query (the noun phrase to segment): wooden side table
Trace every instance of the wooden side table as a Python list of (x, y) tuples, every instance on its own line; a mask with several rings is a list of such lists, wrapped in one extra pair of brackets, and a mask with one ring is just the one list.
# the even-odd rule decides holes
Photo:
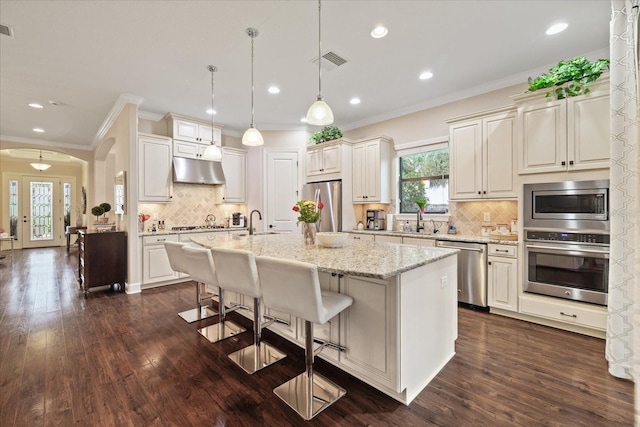
[(65, 231), (66, 241), (67, 252), (69, 252), (70, 248), (70, 237), (72, 234), (76, 234), (80, 230), (86, 230), (87, 228), (88, 227), (80, 226), (81, 227), (73, 226), (67, 226)]

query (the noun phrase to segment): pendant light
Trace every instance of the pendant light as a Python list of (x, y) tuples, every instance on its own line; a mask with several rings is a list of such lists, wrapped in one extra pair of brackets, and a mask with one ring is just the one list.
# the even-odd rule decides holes
[(330, 107), (323, 101), (321, 93), (321, 62), (322, 58), (321, 53), (321, 0), (318, 0), (318, 32), (319, 36), (318, 51), (318, 92), (317, 101), (312, 104), (308, 110), (306, 118), (308, 124), (323, 126), (332, 124), (334, 121), (333, 113)]
[(43, 163), (42, 151), (40, 150), (39, 162), (35, 163), (36, 162), (29, 164), (34, 168), (42, 172), (50, 168), (52, 166), (49, 164)]
[(251, 38), (251, 122), (250, 126), (243, 135), (242, 140), (242, 145), (253, 146), (259, 146), (264, 144), (263, 138), (260, 132), (254, 127), (254, 71), (254, 38), (258, 36), (259, 33), (257, 29), (247, 27), (246, 32)]
[(205, 150), (203, 154), (203, 159), (213, 161), (222, 161), (222, 153), (220, 149), (216, 144), (215, 138), (214, 115), (214, 73), (217, 72), (217, 67), (209, 64), (208, 69), (211, 73), (211, 115), (212, 139), (211, 143)]

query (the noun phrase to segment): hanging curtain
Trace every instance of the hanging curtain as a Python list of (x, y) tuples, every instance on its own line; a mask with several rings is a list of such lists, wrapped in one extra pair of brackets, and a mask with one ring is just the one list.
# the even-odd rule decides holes
[(612, 0), (612, 17), (610, 30), (611, 124), (611, 161), (610, 180), (611, 236), (608, 311), (606, 354), (610, 373), (617, 377), (635, 380), (635, 397), (636, 425), (640, 425), (640, 159), (639, 100), (640, 94), (638, 78), (638, 17), (640, 0)]

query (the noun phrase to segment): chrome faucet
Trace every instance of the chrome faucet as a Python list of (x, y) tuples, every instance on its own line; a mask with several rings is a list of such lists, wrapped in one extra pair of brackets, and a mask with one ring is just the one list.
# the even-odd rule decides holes
[(416, 228), (416, 232), (420, 233), (420, 230), (424, 230), (424, 224), (422, 225), (420, 225), (420, 221), (422, 220), (422, 214), (420, 210), (418, 210), (417, 213)]
[(437, 224), (435, 222), (432, 218), (430, 221), (432, 222), (433, 228), (433, 233), (435, 234), (439, 232), (439, 227), (435, 225)]
[(252, 210), (249, 216), (249, 234), (252, 235), (254, 234), (253, 219), (253, 215), (254, 213), (258, 213), (260, 221), (262, 218), (261, 213), (257, 210), (253, 209), (255, 210)]

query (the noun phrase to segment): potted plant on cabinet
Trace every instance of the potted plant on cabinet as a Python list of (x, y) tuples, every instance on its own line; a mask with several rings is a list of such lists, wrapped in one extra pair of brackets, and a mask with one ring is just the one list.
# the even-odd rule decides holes
[(343, 135), (339, 128), (334, 126), (326, 126), (321, 130), (313, 134), (310, 139), (310, 142), (316, 144), (342, 138)]
[(562, 60), (555, 66), (549, 69), (549, 71), (534, 79), (528, 78), (529, 91), (533, 92), (540, 89), (556, 88), (547, 92), (546, 97), (556, 96), (557, 100), (589, 93), (589, 89), (587, 86), (595, 81), (608, 69), (610, 61), (606, 59), (599, 59), (593, 62), (589, 61), (586, 57), (582, 56), (567, 60)]

